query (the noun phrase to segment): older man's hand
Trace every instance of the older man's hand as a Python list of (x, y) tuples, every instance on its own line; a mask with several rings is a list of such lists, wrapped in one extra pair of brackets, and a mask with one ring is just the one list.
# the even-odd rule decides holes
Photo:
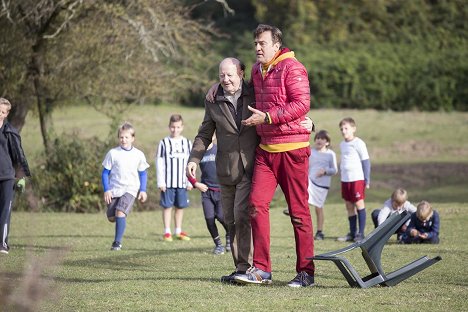
[(186, 169), (186, 173), (187, 177), (195, 179), (196, 177), (197, 164), (194, 162), (189, 162), (187, 165)]
[(219, 87), (220, 83), (214, 83), (210, 88), (207, 93), (205, 97), (205, 98), (208, 102), (213, 103), (215, 102), (216, 93)]
[(266, 113), (265, 113), (250, 106), (248, 106), (248, 108), (252, 113), (252, 114), (248, 119), (244, 120), (241, 121), (243, 125), (250, 126), (254, 126), (265, 123), (265, 121)]

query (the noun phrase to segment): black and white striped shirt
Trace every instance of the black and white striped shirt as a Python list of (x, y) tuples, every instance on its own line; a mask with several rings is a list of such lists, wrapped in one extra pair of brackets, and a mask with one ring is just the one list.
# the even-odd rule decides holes
[(186, 188), (187, 186), (186, 169), (187, 163), (192, 147), (192, 142), (183, 136), (176, 138), (166, 137), (160, 141), (156, 157), (156, 163), (157, 185), (158, 187), (175, 188)]

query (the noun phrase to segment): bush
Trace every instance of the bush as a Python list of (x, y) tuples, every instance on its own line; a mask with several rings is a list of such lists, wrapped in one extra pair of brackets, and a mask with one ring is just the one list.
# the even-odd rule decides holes
[(95, 212), (103, 210), (105, 206), (102, 196), (102, 189), (100, 175), (102, 169), (101, 165), (104, 155), (111, 147), (110, 140), (104, 141), (100, 140), (96, 137), (87, 139), (80, 138), (76, 132), (70, 135), (63, 135), (55, 139), (52, 147), (48, 154), (44, 156), (45, 162), (39, 165), (33, 170), (32, 185), (35, 193), (40, 199), (40, 209), (61, 212)]
[(307, 49), (308, 52), (298, 52), (298, 57), (309, 70), (311, 85), (311, 91), (314, 101), (312, 107), (357, 108), (389, 109), (399, 111), (415, 109), (424, 110), (443, 110), (447, 111), (456, 110), (464, 111), (468, 110), (468, 93), (465, 87), (468, 82), (468, 55), (466, 48), (462, 45), (448, 49), (427, 49), (428, 43), (416, 45), (382, 43), (363, 46), (317, 46)]

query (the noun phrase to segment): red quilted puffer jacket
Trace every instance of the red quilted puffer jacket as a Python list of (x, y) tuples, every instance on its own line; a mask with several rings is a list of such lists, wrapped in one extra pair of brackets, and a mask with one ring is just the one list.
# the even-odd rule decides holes
[(264, 112), (268, 112), (272, 123), (257, 125), (257, 132), (261, 139), (261, 144), (267, 145), (284, 143), (309, 142), (309, 138), (310, 132), (299, 124), (310, 110), (310, 91), (308, 77), (306, 69), (299, 61), (294, 58), (294, 53), (285, 47), (279, 56), (283, 54), (288, 53), (291, 57), (286, 58), (271, 66), (263, 79), (261, 72), (261, 64), (257, 62), (252, 68), (251, 78), (254, 85), (256, 104), (256, 108)]

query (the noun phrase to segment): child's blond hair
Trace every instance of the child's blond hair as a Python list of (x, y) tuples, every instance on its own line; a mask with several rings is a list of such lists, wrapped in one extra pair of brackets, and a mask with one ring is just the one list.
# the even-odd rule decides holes
[(419, 220), (423, 221), (423, 222), (427, 220), (432, 216), (433, 212), (433, 211), (432, 207), (430, 203), (426, 201), (421, 201), (417, 206), (416, 216), (417, 216)]
[(8, 110), (11, 110), (11, 106), (12, 106), (10, 102), (7, 99), (0, 97), (0, 105), (4, 105), (8, 107)]
[(407, 200), (407, 192), (405, 189), (401, 188), (398, 188), (392, 193), (391, 198), (392, 202), (396, 204), (398, 206), (402, 206)]
[(118, 131), (118, 137), (119, 137), (121, 132), (124, 131), (129, 131), (131, 133), (132, 137), (135, 137), (135, 130), (133, 126), (128, 122), (124, 122), (123, 124), (119, 126)]

